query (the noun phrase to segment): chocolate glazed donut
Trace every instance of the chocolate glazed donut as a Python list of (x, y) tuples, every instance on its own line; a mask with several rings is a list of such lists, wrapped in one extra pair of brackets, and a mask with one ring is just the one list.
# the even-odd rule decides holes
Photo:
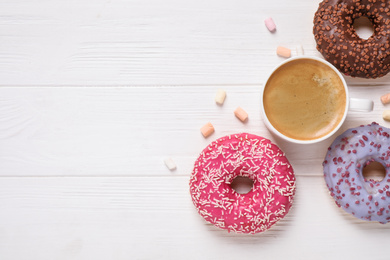
[[(390, 1), (386, 0), (325, 0), (320, 3), (314, 18), (314, 26), (313, 31), (317, 44), (317, 48), (327, 61), (331, 63), (343, 73), (352, 77), (371, 78), (377, 78), (386, 75), (390, 69)], [(354, 20), (363, 16), (367, 17), (372, 22), (374, 31), (373, 35), (367, 39), (363, 39), (358, 36), (353, 26)]]

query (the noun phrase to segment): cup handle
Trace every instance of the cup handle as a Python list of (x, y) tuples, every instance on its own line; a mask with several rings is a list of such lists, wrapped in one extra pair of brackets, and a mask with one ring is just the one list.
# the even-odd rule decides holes
[(360, 111), (369, 112), (373, 110), (373, 108), (374, 104), (372, 100), (366, 99), (350, 98), (349, 106), (349, 110), (356, 111)]

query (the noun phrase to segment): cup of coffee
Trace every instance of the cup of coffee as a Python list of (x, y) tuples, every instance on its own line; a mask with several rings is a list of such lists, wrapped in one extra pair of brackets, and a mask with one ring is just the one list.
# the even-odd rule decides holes
[(347, 85), (341, 73), (330, 63), (322, 59), (315, 57), (300, 56), (286, 60), (274, 69), (264, 85), (262, 92), (262, 116), (265, 124), (270, 131), (283, 139), (294, 143), (307, 144), (314, 143), (322, 141), (331, 136), (339, 129), (345, 120), (349, 110), (364, 111), (371, 111), (373, 108), (373, 101), (371, 100), (350, 98)]

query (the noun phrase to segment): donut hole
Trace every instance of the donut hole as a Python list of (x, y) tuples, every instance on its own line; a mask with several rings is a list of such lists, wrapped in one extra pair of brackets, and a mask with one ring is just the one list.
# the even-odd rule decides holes
[(354, 28), (356, 33), (361, 39), (365, 39), (366, 40), (371, 37), (374, 33), (374, 26), (370, 19), (368, 17), (364, 16), (360, 16), (360, 17), (354, 20), (353, 27)]
[(386, 170), (384, 166), (381, 163), (374, 161), (366, 164), (363, 169), (363, 176), (366, 182), (367, 181), (372, 181), (379, 182), (383, 180), (385, 178), (386, 174)]
[(242, 176), (238, 176), (234, 178), (230, 185), (232, 189), (236, 192), (240, 194), (246, 194), (251, 191), (253, 187), (254, 181), (248, 177)]

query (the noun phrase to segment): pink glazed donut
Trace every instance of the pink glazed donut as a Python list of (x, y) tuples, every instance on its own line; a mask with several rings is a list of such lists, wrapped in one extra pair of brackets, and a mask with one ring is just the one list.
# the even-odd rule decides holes
[[(190, 180), (190, 193), (194, 204), (198, 212), (205, 220), (222, 229), (239, 233), (256, 233), (265, 231), (286, 215), (290, 210), (295, 192), (295, 177), (292, 167), (282, 151), (269, 140), (255, 135), (243, 133), (223, 137), (216, 140), (205, 148), (196, 161)], [(252, 190), (245, 194), (240, 194), (231, 188), (231, 183), (238, 175), (250, 178), (253, 182)]]
[[(390, 221), (390, 176), (389, 172), (390, 166), (390, 129), (381, 126), (376, 123), (349, 129), (335, 139), (329, 148), (323, 163), (324, 175), (326, 183), (331, 195), (335, 200), (336, 204), (347, 212), (358, 218), (369, 221), (377, 221), (381, 223), (386, 223)], [(363, 167), (374, 161), (380, 163), (385, 167), (386, 171), (385, 177), (382, 181), (368, 180), (363, 177)]]

